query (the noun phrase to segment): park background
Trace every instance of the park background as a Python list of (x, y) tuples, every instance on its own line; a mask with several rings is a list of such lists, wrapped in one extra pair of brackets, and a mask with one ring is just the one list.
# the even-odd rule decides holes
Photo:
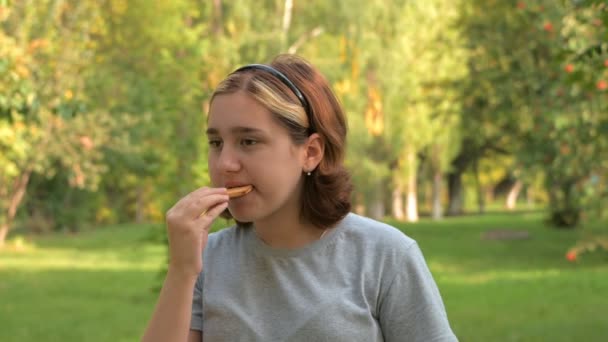
[[(137, 341), (151, 314), (166, 264), (163, 215), (182, 195), (207, 184), (205, 124), (209, 96), (220, 80), (239, 65), (269, 61), (278, 53), (296, 53), (308, 59), (325, 74), (346, 110), (350, 127), (347, 163), (354, 179), (353, 211), (393, 224), (419, 242), (443, 296), (452, 326), (461, 341), (605, 341), (608, 337), (608, 107), (608, 4), (597, 0), (369, 0), (365, 1), (311, 0), (0, 0), (0, 341)], [(231, 224), (220, 219), (214, 229)]]

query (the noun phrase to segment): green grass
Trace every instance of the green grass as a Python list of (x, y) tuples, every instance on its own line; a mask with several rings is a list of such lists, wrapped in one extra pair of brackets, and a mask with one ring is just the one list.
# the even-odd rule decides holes
[(159, 283), (158, 270), (165, 259), (165, 252), (161, 245), (144, 242), (154, 226), (115, 226), (74, 236), (58, 235), (35, 238), (33, 248), (26, 243), (24, 250), (0, 250), (0, 341), (137, 341), (143, 330), (156, 299), (152, 289)]
[[(549, 229), (542, 225), (540, 216), (537, 212), (451, 218), (441, 222), (424, 221), (417, 224), (392, 223), (418, 241), (440, 288), (453, 329), (462, 341), (608, 341), (608, 252), (599, 252), (582, 255), (577, 262), (569, 262), (564, 258), (565, 251), (580, 238), (582, 232)], [(162, 244), (147, 242), (145, 237), (164, 228), (157, 226), (140, 226), (128, 225), (109, 227), (76, 235), (52, 235), (33, 238), (20, 250), (10, 248), (0, 253), (0, 341), (138, 341), (157, 299), (153, 288), (159, 285), (158, 271), (166, 260)], [(522, 240), (482, 240), (484, 232), (491, 229), (525, 230), (530, 238)], [(598, 225), (586, 230), (598, 230)]]

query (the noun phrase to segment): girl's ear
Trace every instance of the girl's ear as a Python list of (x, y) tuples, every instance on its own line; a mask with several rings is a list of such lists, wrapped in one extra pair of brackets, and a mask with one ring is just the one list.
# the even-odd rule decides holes
[(310, 172), (317, 168), (317, 167), (323, 158), (324, 154), (324, 142), (321, 136), (317, 133), (313, 133), (307, 140), (304, 147), (304, 160), (303, 164), (304, 168), (303, 170), (305, 173)]

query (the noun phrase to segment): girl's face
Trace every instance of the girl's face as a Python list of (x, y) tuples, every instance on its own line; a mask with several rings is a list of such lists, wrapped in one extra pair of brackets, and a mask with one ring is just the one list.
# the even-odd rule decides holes
[(235, 219), (242, 222), (253, 222), (270, 218), (286, 210), (299, 213), (300, 203), (300, 196), (303, 180), (303, 171), (306, 166), (306, 143), (301, 146), (296, 146), (289, 137), (287, 130), (274, 119), (270, 111), (244, 92), (240, 91), (236, 93), (217, 95), (211, 103), (208, 122), (209, 157), (208, 162), (212, 186), (228, 188), (250, 184), (254, 189), (244, 196), (229, 201), (229, 210)]

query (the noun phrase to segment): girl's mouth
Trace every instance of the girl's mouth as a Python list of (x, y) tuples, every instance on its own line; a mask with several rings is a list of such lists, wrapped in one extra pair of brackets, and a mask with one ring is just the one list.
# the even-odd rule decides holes
[(227, 189), (228, 194), (230, 199), (237, 198), (245, 195), (253, 190), (253, 186), (251, 185), (247, 185), (243, 186), (235, 187)]

